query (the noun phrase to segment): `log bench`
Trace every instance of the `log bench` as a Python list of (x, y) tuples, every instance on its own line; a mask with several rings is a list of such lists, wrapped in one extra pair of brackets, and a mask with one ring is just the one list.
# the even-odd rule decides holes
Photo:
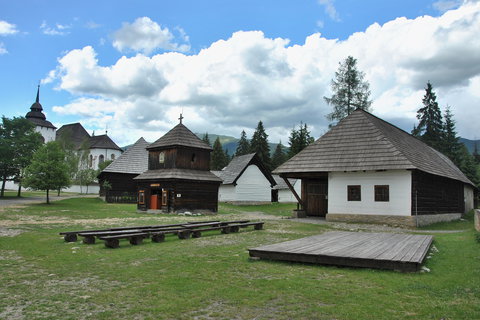
[(140, 233), (129, 233), (125, 234), (113, 235), (99, 237), (100, 240), (104, 240), (105, 242), (105, 246), (109, 248), (118, 248), (119, 246), (119, 240), (124, 239), (128, 239), (131, 245), (138, 245), (142, 243), (143, 239), (150, 237), (148, 233), (138, 232)]
[(233, 229), (236, 229), (236, 231), (231, 230), (233, 231), (231, 232), (238, 232), (239, 230), (239, 228), (245, 228), (249, 226), (254, 226), (254, 229), (257, 230), (262, 230), (263, 228), (264, 222), (249, 222), (245, 223), (241, 223), (228, 225)]
[(83, 237), (83, 243), (86, 244), (95, 244), (95, 238), (98, 237), (98, 238), (108, 236), (115, 236), (119, 235), (119, 236), (127, 234), (142, 233), (143, 231), (144, 230), (135, 229), (133, 230), (128, 230), (106, 231), (102, 231), (84, 232), (78, 233), (78, 237), (79, 236)]

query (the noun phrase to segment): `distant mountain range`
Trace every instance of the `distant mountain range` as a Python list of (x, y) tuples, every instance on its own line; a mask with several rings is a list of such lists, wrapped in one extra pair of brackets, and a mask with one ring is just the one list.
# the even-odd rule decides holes
[[(218, 136), (224, 149), (227, 149), (228, 153), (230, 156), (234, 155), (237, 148), (238, 143), (239, 139), (231, 136), (220, 135), (214, 134), (209, 133), (209, 139), (212, 145)], [(480, 152), (480, 140), (471, 140), (463, 138), (458, 139), (466, 146), (470, 153), (473, 153), (476, 144)], [(271, 156), (272, 156), (278, 143), (269, 143)], [(204, 133), (194, 133), (201, 139), (203, 139)], [(125, 151), (132, 145), (128, 145), (121, 148)]]

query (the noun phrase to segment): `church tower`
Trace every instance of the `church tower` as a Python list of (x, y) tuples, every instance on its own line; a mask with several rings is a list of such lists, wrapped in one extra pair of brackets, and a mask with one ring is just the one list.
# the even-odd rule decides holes
[(56, 137), (56, 127), (50, 122), (46, 120), (46, 116), (44, 115), (42, 106), (39, 101), (39, 86), (38, 84), (37, 92), (36, 101), (31, 105), (30, 110), (31, 111), (26, 114), (25, 118), (32, 122), (36, 127), (34, 129), (42, 135), (44, 142), (54, 141)]

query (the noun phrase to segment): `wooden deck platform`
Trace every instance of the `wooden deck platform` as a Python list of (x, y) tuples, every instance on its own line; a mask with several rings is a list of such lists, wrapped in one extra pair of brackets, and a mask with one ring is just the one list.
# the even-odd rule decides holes
[(413, 272), (420, 269), (434, 237), (430, 235), (421, 235), (386, 233), (350, 232), (336, 232), (336, 231), (290, 241), (249, 249), (250, 256), (264, 259), (289, 261), (327, 265), (346, 266), (397, 270), (407, 272)]

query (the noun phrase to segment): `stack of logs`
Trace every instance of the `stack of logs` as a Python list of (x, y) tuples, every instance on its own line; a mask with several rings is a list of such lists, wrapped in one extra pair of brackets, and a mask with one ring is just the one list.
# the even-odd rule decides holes
[(201, 236), (202, 232), (220, 230), (222, 234), (226, 234), (234, 232), (238, 232), (240, 228), (245, 228), (249, 226), (253, 226), (255, 230), (259, 230), (263, 229), (264, 222), (251, 222), (248, 220), (240, 220), (236, 221), (207, 221), (191, 222), (179, 224), (155, 225), (145, 226), (127, 227), (93, 230), (73, 231), (61, 232), (60, 235), (63, 235), (66, 242), (77, 242), (78, 236), (83, 237), (83, 243), (88, 244), (94, 244), (96, 239), (103, 240), (107, 248), (115, 248), (119, 247), (119, 240), (126, 239), (133, 245), (141, 244), (143, 240), (149, 238), (154, 242), (160, 242), (164, 241), (167, 234), (177, 235), (179, 239), (197, 238)]

